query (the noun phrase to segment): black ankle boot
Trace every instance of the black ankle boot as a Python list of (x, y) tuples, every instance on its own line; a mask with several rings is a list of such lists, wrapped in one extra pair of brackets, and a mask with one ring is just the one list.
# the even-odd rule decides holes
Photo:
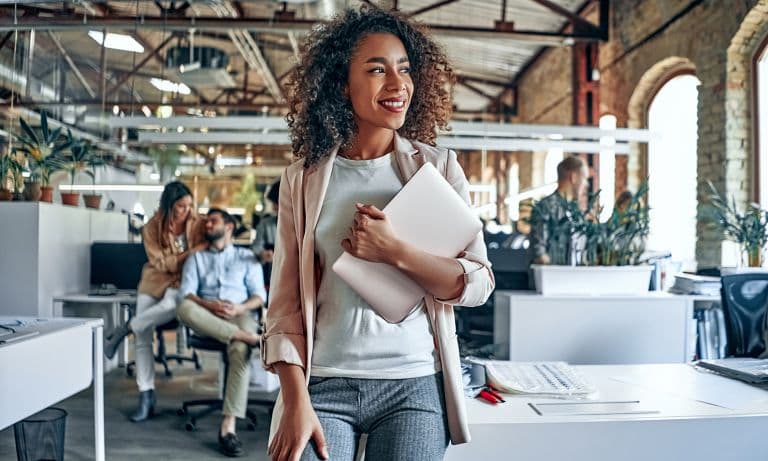
[(104, 354), (108, 359), (112, 359), (115, 355), (117, 350), (124, 339), (130, 332), (128, 325), (121, 325), (116, 328), (105, 338), (104, 343)]
[(148, 419), (154, 415), (156, 400), (154, 390), (149, 390), (140, 392), (139, 399), (139, 405), (137, 411), (129, 418), (133, 422), (141, 422)]

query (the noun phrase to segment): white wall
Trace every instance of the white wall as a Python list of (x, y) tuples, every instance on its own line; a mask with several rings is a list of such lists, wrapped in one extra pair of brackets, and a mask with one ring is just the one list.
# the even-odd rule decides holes
[(48, 317), (53, 315), (51, 300), (53, 296), (87, 291), (90, 284), (90, 244), (95, 240), (127, 241), (127, 216), (118, 213), (91, 210), (54, 204), (27, 202), (0, 202), (0, 294), (0, 314), (39, 316)]

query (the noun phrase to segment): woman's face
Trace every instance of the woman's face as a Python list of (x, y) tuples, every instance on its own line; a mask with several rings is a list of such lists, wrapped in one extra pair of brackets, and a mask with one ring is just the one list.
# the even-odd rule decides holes
[(403, 125), (413, 92), (413, 82), (410, 75), (410, 65), (405, 48), (398, 37), (387, 33), (372, 33), (364, 37), (359, 43), (350, 62), (348, 79), (347, 94), (352, 104), (358, 128), (368, 125), (377, 128), (399, 129)]
[(177, 222), (181, 221), (185, 221), (188, 217), (191, 211), (192, 207), (192, 196), (187, 195), (179, 199), (174, 202), (172, 212), (173, 220)]

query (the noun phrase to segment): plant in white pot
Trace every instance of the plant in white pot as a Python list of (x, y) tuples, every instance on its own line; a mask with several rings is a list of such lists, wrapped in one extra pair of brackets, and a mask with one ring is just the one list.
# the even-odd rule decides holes
[(764, 259), (764, 253), (768, 239), (768, 211), (762, 210), (757, 203), (750, 203), (743, 212), (736, 205), (735, 199), (732, 198), (730, 202), (718, 191), (712, 183), (708, 181), (710, 191), (709, 198), (711, 207), (706, 213), (708, 220), (724, 233), (725, 238), (739, 244), (748, 267), (761, 267)]
[[(34, 130), (24, 119), (19, 118), (22, 134), (13, 136), (20, 144), (14, 147), (14, 151), (24, 153), (27, 158), (27, 166), (30, 171), (30, 178), (25, 184), (25, 193), (29, 201), (38, 197), (40, 201), (52, 202), (53, 196), (53, 190), (49, 185), (49, 179), (51, 174), (62, 169), (64, 165), (62, 158), (63, 154), (69, 147), (69, 142), (61, 136), (62, 128), (50, 130), (46, 113), (41, 112), (41, 124), (39, 130)], [(36, 193), (39, 187), (40, 193)]]
[(537, 291), (544, 294), (630, 294), (648, 291), (652, 267), (640, 264), (640, 257), (644, 250), (649, 228), (649, 213), (644, 199), (647, 194), (647, 182), (631, 198), (625, 208), (615, 210), (608, 220), (602, 222), (597, 219), (601, 211), (598, 205), (599, 191), (589, 197), (587, 211), (581, 210), (577, 203), (563, 199), (559, 205), (564, 212), (554, 216), (546, 207), (534, 206), (529, 220), (533, 226), (541, 226), (546, 230), (547, 238), (546, 245), (551, 264), (544, 265), (532, 264)]

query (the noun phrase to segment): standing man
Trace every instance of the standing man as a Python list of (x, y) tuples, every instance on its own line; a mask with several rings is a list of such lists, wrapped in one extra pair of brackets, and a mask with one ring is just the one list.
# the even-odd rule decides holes
[(207, 213), (206, 238), (209, 243), (208, 248), (189, 257), (184, 265), (180, 290), (181, 303), (177, 310), (178, 319), (199, 334), (213, 338), (227, 345), (229, 365), (222, 412), (223, 416), (219, 437), (219, 448), (226, 456), (240, 456), (243, 451), (241, 442), (235, 432), (236, 417), (245, 417), (248, 394), (251, 346), (257, 345), (260, 339), (257, 333), (258, 324), (251, 311), (263, 305), (266, 297), (262, 270), (250, 250), (234, 247), (231, 241), (233, 232), (237, 224), (235, 219), (223, 209), (211, 208)]
[[(557, 166), (558, 180), (558, 186), (555, 192), (541, 200), (536, 205), (548, 218), (559, 220), (565, 217), (567, 210), (563, 205), (568, 202), (576, 202), (586, 190), (588, 185), (588, 168), (579, 157), (571, 156), (561, 161)], [(533, 264), (550, 264), (551, 260), (548, 250), (549, 237), (547, 229), (543, 222), (539, 221), (531, 228), (530, 239), (530, 249)], [(573, 238), (571, 242), (570, 255), (574, 253), (576, 242)]]
[(279, 195), (280, 181), (279, 179), (271, 185), (265, 196), (272, 205), (273, 214), (264, 215), (255, 229), (255, 237), (252, 246), (253, 252), (261, 263), (263, 267), (265, 284), (269, 287), (275, 240), (277, 228), (277, 218), (279, 207)]

